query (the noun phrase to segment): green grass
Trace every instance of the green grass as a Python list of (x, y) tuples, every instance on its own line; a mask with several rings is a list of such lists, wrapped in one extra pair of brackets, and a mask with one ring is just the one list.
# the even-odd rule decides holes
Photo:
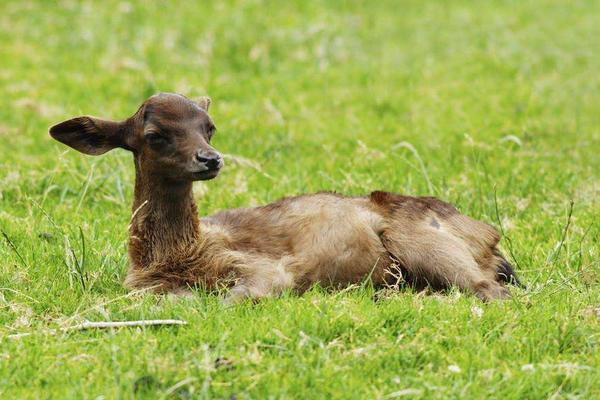
[[(330, 1), (120, 2), (39, 1), (2, 1), (0, 5), (0, 379), (0, 397), (5, 398), (341, 398), (600, 398), (600, 73), (600, 3), (596, 1)], [(48, 126), (81, 113), (119, 119), (131, 115), (146, 97), (161, 90), (213, 97), (211, 113), (220, 131), (212, 143), (222, 152), (251, 160), (261, 168), (229, 162), (219, 179), (194, 186), (202, 215), (229, 208), (267, 203), (284, 196), (324, 189), (362, 195), (376, 188), (416, 195), (432, 194), (457, 205), (462, 212), (504, 228), (503, 245), (529, 289), (513, 291), (513, 300), (488, 304), (458, 293), (423, 295), (407, 290), (378, 296), (367, 286), (332, 294), (316, 289), (302, 296), (291, 295), (225, 309), (217, 296), (198, 292), (194, 299), (175, 301), (151, 295), (128, 294), (121, 284), (127, 265), (126, 246), (133, 178), (132, 157), (121, 150), (96, 158), (83, 156), (49, 139)], [(88, 320), (124, 320), (142, 318), (182, 318), (188, 326), (49, 334), (49, 330)], [(7, 335), (30, 332), (30, 336), (10, 340)]]

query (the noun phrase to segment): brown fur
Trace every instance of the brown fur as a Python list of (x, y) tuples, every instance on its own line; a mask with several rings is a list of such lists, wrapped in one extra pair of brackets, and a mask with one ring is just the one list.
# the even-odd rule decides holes
[(399, 277), (394, 271), (400, 270), (409, 282), (419, 287), (429, 285), (440, 289), (454, 285), (485, 300), (508, 297), (508, 292), (497, 275), (503, 259), (497, 249), (499, 234), (490, 226), (460, 214), (453, 206), (432, 197), (411, 197), (378, 191), (367, 197), (347, 197), (331, 193), (320, 193), (287, 198), (263, 207), (229, 210), (199, 220), (192, 193), (193, 180), (214, 178), (223, 163), (209, 143), (214, 126), (206, 113), (209, 103), (206, 98), (195, 103), (180, 95), (162, 94), (146, 101), (134, 116), (119, 123), (84, 116), (58, 124), (49, 131), (53, 137), (86, 154), (101, 154), (117, 146), (130, 150), (134, 153), (136, 177), (129, 246), (130, 266), (125, 282), (131, 288), (151, 288), (158, 292), (182, 293), (196, 284), (208, 290), (230, 287), (228, 301), (276, 295), (286, 289), (302, 291), (317, 283), (326, 286), (337, 287), (360, 282), (369, 277), (375, 285), (389, 284), (390, 276)]

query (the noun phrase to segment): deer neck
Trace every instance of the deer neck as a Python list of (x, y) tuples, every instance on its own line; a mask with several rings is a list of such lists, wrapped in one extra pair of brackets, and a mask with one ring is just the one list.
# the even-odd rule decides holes
[(177, 182), (164, 180), (141, 172), (136, 160), (136, 176), (134, 198), (130, 228), (129, 249), (130, 259), (134, 268), (143, 268), (155, 262), (169, 262), (197, 242), (200, 236), (199, 220), (193, 195), (191, 182)]

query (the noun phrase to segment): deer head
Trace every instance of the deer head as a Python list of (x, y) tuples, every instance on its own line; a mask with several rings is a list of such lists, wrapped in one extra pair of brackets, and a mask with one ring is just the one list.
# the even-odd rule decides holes
[(88, 116), (77, 117), (58, 124), (50, 128), (50, 135), (55, 139), (85, 154), (99, 155), (115, 148), (121, 148), (133, 152), (135, 158), (137, 172), (151, 178), (154, 182), (162, 180), (166, 182), (187, 182), (212, 179), (216, 177), (223, 165), (222, 156), (209, 144), (216, 129), (207, 112), (211, 101), (207, 96), (193, 101), (179, 94), (163, 93), (148, 98), (133, 116), (121, 122), (110, 121)]

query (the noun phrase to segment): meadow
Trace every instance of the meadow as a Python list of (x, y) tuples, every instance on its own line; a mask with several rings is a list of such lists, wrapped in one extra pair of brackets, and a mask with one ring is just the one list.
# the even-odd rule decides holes
[[(176, 398), (495, 399), (600, 399), (600, 45), (600, 1), (491, 1), (229, 1), (4, 1), (0, 2), (0, 397), (5, 399), (72, 398)], [(288, 292), (282, 297), (225, 308), (219, 295), (196, 291), (193, 298), (179, 300), (123, 289), (122, 282), (127, 266), (126, 243), (133, 187), (133, 167), (130, 153), (116, 150), (99, 157), (84, 156), (50, 139), (47, 127), (74, 116), (87, 114), (114, 119), (129, 117), (147, 96), (162, 91), (212, 97), (211, 114), (219, 130), (212, 144), (229, 157), (219, 178), (195, 184), (195, 194), (202, 216), (229, 208), (265, 204), (285, 196), (324, 190), (360, 195), (379, 189), (414, 195), (435, 195), (456, 205), (463, 213), (490, 223), (505, 233), (501, 245), (527, 288), (512, 288), (513, 299), (486, 304), (458, 292), (375, 291), (368, 283), (332, 293), (317, 287), (300, 296)], [(60, 331), (83, 321), (114, 321), (163, 318), (185, 319), (186, 326), (80, 331)]]

